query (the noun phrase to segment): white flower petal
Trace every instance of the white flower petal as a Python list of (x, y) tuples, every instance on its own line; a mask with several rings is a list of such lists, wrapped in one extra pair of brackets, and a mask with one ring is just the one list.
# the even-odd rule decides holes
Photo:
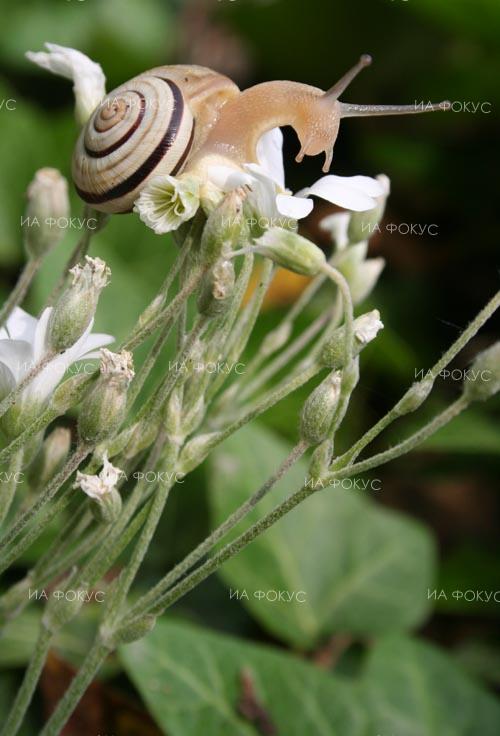
[(49, 307), (43, 311), (37, 324), (33, 340), (33, 359), (37, 362), (41, 359), (46, 351), (46, 341), (48, 325), (53, 308)]
[(85, 352), (79, 356), (78, 360), (99, 358), (101, 357), (100, 348), (112, 344), (115, 340), (114, 336), (103, 333), (95, 333), (88, 336), (85, 346)]
[(55, 74), (73, 80), (76, 103), (76, 115), (79, 122), (83, 125), (105, 96), (105, 77), (101, 66), (90, 59), (82, 53), (74, 49), (50, 43), (45, 43), (48, 52), (27, 52), (27, 58), (39, 66), (50, 71)]
[(0, 340), (0, 361), (11, 374), (16, 384), (20, 381), (25, 374), (33, 367), (33, 356), (32, 347), (29, 342), (22, 340), (7, 339), (9, 340)]
[(208, 169), (208, 176), (211, 182), (225, 192), (229, 192), (238, 187), (251, 185), (252, 181), (252, 177), (242, 171), (229, 166), (219, 165), (211, 165)]
[(355, 336), (359, 342), (365, 344), (373, 340), (377, 334), (384, 326), (380, 318), (380, 314), (378, 310), (374, 310), (370, 312), (363, 314), (354, 321), (354, 330)]
[(347, 212), (341, 212), (339, 213), (335, 213), (324, 218), (319, 223), (320, 228), (330, 233), (332, 239), (338, 250), (344, 250), (349, 243), (348, 230), (351, 215)]
[(10, 315), (6, 323), (6, 329), (8, 338), (23, 340), (32, 343), (37, 325), (37, 319), (33, 317), (19, 307), (16, 306)]
[(271, 179), (277, 183), (280, 188), (285, 189), (285, 176), (283, 156), (283, 134), (279, 127), (265, 133), (259, 140), (257, 144), (257, 157), (260, 165), (265, 171)]
[(306, 190), (308, 195), (315, 195), (347, 209), (355, 211), (363, 211), (373, 209), (377, 203), (374, 197), (382, 192), (382, 186), (375, 180), (365, 176), (342, 177), (334, 175), (328, 175), (320, 179)]
[(281, 214), (297, 220), (306, 217), (313, 210), (314, 204), (312, 200), (302, 197), (283, 194), (278, 194), (276, 197), (276, 202), (278, 210)]

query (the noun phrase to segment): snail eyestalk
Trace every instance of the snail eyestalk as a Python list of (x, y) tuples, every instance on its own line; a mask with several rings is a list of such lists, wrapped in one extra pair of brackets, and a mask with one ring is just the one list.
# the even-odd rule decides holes
[(372, 61), (372, 56), (365, 54), (360, 57), (358, 62), (334, 85), (325, 93), (325, 97), (329, 97), (335, 100), (337, 100), (344, 91), (363, 69), (371, 65)]
[(418, 114), (427, 112), (446, 111), (450, 109), (451, 105), (450, 101), (446, 100), (439, 103), (430, 104), (396, 105), (361, 105), (339, 102), (341, 113), (341, 118), (354, 117), (367, 117), (397, 115)]

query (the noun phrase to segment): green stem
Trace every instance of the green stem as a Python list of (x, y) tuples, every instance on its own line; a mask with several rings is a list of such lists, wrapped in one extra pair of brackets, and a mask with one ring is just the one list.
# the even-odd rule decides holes
[(70, 685), (61, 699), (52, 715), (38, 736), (60, 736), (64, 726), (89, 685), (102, 664), (108, 655), (110, 650), (98, 639), (93, 645), (83, 663), (80, 669), (73, 679)]
[(363, 461), (335, 470), (327, 476), (327, 480), (346, 477), (350, 477), (355, 473), (361, 473), (388, 462), (410, 451), (423, 442), (429, 437), (468, 407), (468, 400), (461, 396), (420, 430), (398, 444), (388, 450), (377, 454)]
[(56, 494), (60, 488), (90, 452), (90, 448), (86, 445), (80, 444), (75, 450), (59, 473), (49, 482), (46, 488), (39, 496), (36, 502), (27, 510), (19, 515), (10, 528), (0, 543), (0, 550), (4, 549), (6, 545), (13, 541), (29, 522), (33, 518), (49, 503)]
[(25, 716), (38, 682), (40, 676), (49, 650), (52, 637), (50, 632), (42, 626), (41, 626), (37, 641), (24, 676), (22, 684), (17, 693), (16, 698), (2, 729), (0, 736), (15, 736)]
[(321, 315), (309, 325), (309, 327), (302, 333), (283, 351), (257, 375), (257, 377), (238, 393), (238, 401), (242, 401), (256, 392), (264, 385), (277, 373), (291, 362), (316, 336), (331, 319), (333, 312), (332, 310)]
[(344, 312), (345, 330), (345, 340), (344, 365), (348, 366), (351, 361), (351, 357), (353, 352), (354, 332), (354, 325), (353, 306), (352, 299), (348, 283), (342, 274), (328, 263), (324, 263), (323, 271), (337, 286), (342, 295)]
[[(129, 562), (122, 572), (113, 600), (105, 614), (105, 619), (100, 627), (112, 630), (120, 611), (120, 607), (124, 602), (144, 558), (156, 529), (173, 485), (173, 480), (168, 483), (160, 483), (150, 506), (150, 510)], [(160, 434), (150, 460), (150, 468), (154, 469), (157, 464), (163, 447), (164, 437)], [(167, 466), (174, 466), (176, 457), (178, 453), (178, 447), (172, 445), (167, 456)]]
[(254, 494), (236, 510), (182, 561), (174, 568), (145, 595), (141, 597), (125, 616), (123, 623), (126, 624), (128, 620), (139, 616), (155, 603), (156, 599), (173, 584), (178, 580), (224, 537), (231, 530), (259, 503), (308, 449), (307, 443), (300, 441), (291, 451), (276, 471)]
[[(427, 373), (420, 383), (436, 379), (440, 373), (475, 335), (484, 324), (500, 306), (500, 290), (486, 305), (459, 337)], [(410, 411), (404, 409), (405, 401), (414, 388), (415, 383), (392, 408), (389, 412), (372, 427), (345, 453), (334, 462), (333, 469), (346, 466), (355, 460), (366, 446), (367, 446), (388, 426), (397, 419)]]
[(2, 525), (8, 514), (15, 495), (17, 483), (16, 477), (21, 470), (24, 456), (24, 450), (21, 448), (11, 457), (8, 468), (8, 479), (6, 483), (2, 485), (2, 497), (0, 505), (0, 526)]
[(0, 311), (0, 327), (4, 326), (15, 307), (21, 304), (24, 299), (33, 279), (37, 272), (42, 262), (42, 258), (30, 258), (25, 264), (17, 282), (16, 285), (5, 302)]
[(197, 287), (202, 279), (204, 269), (200, 267), (194, 267), (189, 277), (183, 287), (169, 304), (158, 314), (132, 334), (132, 336), (122, 345), (122, 349), (133, 351), (159, 327), (171, 320), (175, 320), (181, 312), (184, 303)]

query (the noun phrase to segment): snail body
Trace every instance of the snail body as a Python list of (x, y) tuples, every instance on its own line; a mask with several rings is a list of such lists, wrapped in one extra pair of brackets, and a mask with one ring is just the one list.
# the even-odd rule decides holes
[(301, 145), (297, 160), (301, 161), (305, 155), (325, 154), (324, 172), (329, 170), (341, 118), (378, 115), (408, 114), (448, 108), (450, 103), (427, 106), (423, 110), (415, 105), (381, 106), (345, 104), (338, 99), (357, 74), (372, 61), (369, 56), (363, 56), (328, 92), (308, 85), (288, 81), (266, 82), (242, 91), (229, 78), (205, 67), (182, 65), (158, 67), (135, 77), (107, 95), (91, 116), (78, 139), (73, 158), (73, 178), (79, 196), (94, 208), (107, 213), (129, 212), (143, 187), (154, 177), (160, 175), (176, 175), (185, 171), (203, 172), (211, 161), (225, 162), (236, 167), (257, 162), (256, 148), (260, 137), (271, 128), (289, 125), (295, 129)]

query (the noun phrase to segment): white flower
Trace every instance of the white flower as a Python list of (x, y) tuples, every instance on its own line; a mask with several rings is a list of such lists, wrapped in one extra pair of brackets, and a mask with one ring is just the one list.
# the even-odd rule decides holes
[(372, 341), (376, 337), (378, 333), (384, 326), (380, 318), (380, 314), (378, 310), (372, 310), (371, 312), (363, 314), (354, 321), (354, 333), (357, 340), (364, 345)]
[[(3, 398), (15, 388), (29, 371), (43, 358), (47, 351), (47, 330), (52, 308), (45, 309), (39, 319), (34, 318), (17, 306), (0, 332), (0, 397)], [(114, 337), (104, 334), (91, 334), (93, 319), (80, 339), (71, 347), (50, 361), (22, 392), (18, 405), (29, 403), (44, 405), (50, 397), (70, 366), (80, 360), (99, 357), (98, 348), (113, 342)]]
[(190, 176), (182, 176), (176, 177), (168, 175), (161, 175), (153, 178), (141, 192), (135, 203), (134, 211), (138, 213), (141, 220), (157, 234), (163, 234), (176, 230), (181, 224), (194, 216), (200, 204), (200, 183), (197, 178)]
[(50, 71), (55, 74), (72, 80), (74, 84), (73, 88), (75, 96), (75, 112), (77, 120), (81, 125), (85, 124), (90, 116), (105, 96), (105, 76), (100, 65), (94, 62), (85, 55), (77, 50), (50, 43), (44, 43), (48, 52), (27, 52), (26, 57), (39, 66)]
[(122, 470), (112, 464), (108, 459), (107, 452), (103, 457), (103, 468), (98, 475), (89, 475), (78, 471), (76, 477), (76, 481), (72, 487), (79, 488), (89, 497), (95, 499), (100, 499), (114, 490), (123, 472)]
[(211, 180), (224, 191), (229, 191), (238, 186), (246, 186), (251, 189), (248, 198), (249, 205), (261, 217), (267, 218), (273, 224), (279, 224), (279, 219), (284, 217), (296, 220), (304, 218), (312, 211), (314, 204), (308, 197), (317, 196), (337, 205), (353, 211), (366, 211), (374, 208), (377, 203), (376, 198), (383, 194), (383, 185), (371, 177), (359, 176), (344, 177), (333, 175), (328, 175), (321, 178), (310, 187), (304, 189), (294, 195), (285, 187), (282, 147), (283, 137), (280, 129), (276, 128), (262, 136), (257, 147), (258, 164), (249, 163), (244, 165), (244, 171), (222, 165), (209, 165), (208, 174)]

